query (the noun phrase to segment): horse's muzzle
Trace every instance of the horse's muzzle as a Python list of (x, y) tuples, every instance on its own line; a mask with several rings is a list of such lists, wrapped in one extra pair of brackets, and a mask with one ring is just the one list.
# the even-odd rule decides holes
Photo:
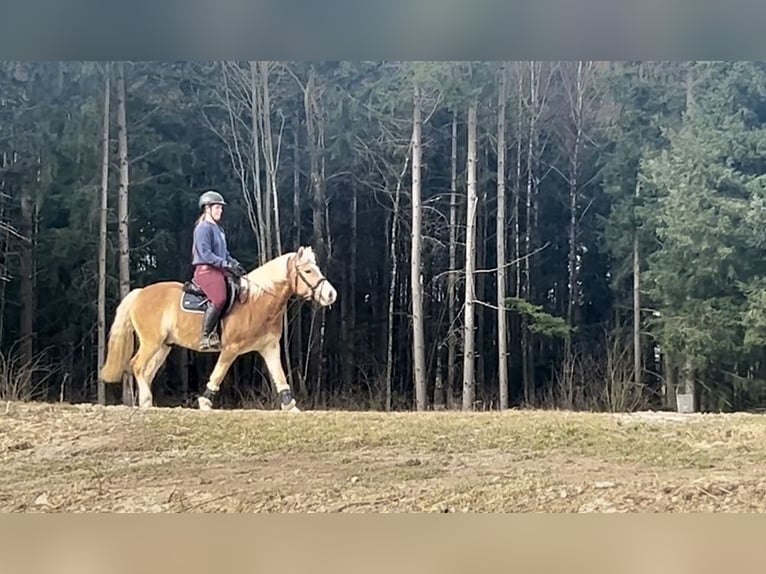
[(330, 306), (334, 304), (337, 299), (337, 291), (328, 281), (324, 281), (319, 287), (317, 295), (318, 295), (317, 300), (318, 303), (323, 306)]

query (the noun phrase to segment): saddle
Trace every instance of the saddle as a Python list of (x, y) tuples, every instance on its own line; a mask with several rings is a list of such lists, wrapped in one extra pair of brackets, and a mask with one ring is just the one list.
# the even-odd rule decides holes
[[(195, 313), (204, 313), (206, 308), (210, 303), (209, 299), (202, 289), (192, 279), (185, 282), (182, 287), (181, 308), (185, 311)], [(240, 300), (243, 291), (238, 281), (227, 275), (226, 278), (226, 302), (219, 318), (221, 318), (230, 312), (236, 301)]]

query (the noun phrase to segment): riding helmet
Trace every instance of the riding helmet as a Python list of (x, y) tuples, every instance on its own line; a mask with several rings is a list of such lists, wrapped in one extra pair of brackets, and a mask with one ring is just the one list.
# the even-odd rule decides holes
[(201, 210), (204, 206), (209, 205), (217, 204), (226, 205), (226, 202), (221, 194), (212, 190), (210, 190), (205, 192), (200, 196), (199, 201), (199, 207)]

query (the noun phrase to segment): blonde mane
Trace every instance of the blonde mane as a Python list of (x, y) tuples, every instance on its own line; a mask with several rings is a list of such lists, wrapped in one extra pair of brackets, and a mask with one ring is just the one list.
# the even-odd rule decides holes
[(269, 261), (246, 274), (241, 281), (242, 287), (248, 291), (249, 298), (254, 300), (266, 293), (274, 290), (286, 282), (288, 278), (288, 263), (290, 258), (295, 253), (287, 253)]

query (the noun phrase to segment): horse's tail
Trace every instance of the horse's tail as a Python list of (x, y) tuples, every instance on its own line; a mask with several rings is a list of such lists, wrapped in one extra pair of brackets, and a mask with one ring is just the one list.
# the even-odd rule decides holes
[(117, 307), (115, 318), (109, 333), (108, 350), (106, 359), (101, 371), (101, 378), (104, 382), (113, 383), (120, 382), (123, 374), (127, 371), (134, 349), (134, 336), (135, 330), (130, 316), (130, 312), (141, 288), (137, 288), (130, 291)]

